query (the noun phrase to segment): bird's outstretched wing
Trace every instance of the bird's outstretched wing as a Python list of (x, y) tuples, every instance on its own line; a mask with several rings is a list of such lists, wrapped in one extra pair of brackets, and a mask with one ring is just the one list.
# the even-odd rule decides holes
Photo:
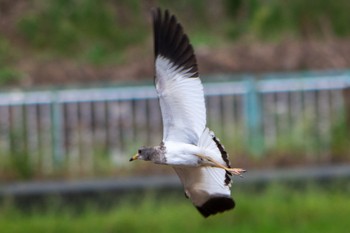
[(186, 197), (189, 198), (196, 207), (201, 214), (205, 217), (229, 210), (235, 207), (235, 203), (231, 196), (230, 186), (224, 183), (225, 171), (219, 168), (205, 167), (174, 167), (175, 170), (184, 186), (185, 192)]
[(163, 13), (158, 9), (153, 10), (154, 43), (155, 49), (155, 85), (159, 98), (163, 122), (163, 141), (174, 141), (197, 144), (206, 124), (206, 114), (203, 87), (199, 78), (196, 60), (193, 49), (186, 35), (174, 16), (169, 14), (167, 10)]
[[(230, 186), (231, 184), (231, 175), (223, 169), (211, 167), (174, 167), (175, 170), (184, 186), (186, 196), (191, 199), (192, 203), (196, 206), (200, 213), (205, 217), (234, 208), (235, 203), (231, 196)], [(199, 147), (215, 152), (215, 156), (212, 158), (230, 168), (230, 166), (227, 153), (215, 135), (206, 128), (200, 138), (199, 143)]]

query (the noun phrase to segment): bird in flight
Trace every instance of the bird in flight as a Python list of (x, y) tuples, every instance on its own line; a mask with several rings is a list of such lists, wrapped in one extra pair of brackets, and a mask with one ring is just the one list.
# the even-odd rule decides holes
[(155, 63), (155, 77), (154, 81), (160, 104), (163, 124), (163, 139), (159, 146), (149, 147), (141, 147), (136, 154), (130, 160), (143, 160), (165, 165), (171, 165), (178, 175), (184, 187), (186, 197), (190, 199), (201, 214), (205, 217), (234, 208), (235, 203), (231, 196), (230, 188), (232, 175), (241, 175), (245, 170), (238, 168), (231, 168), (228, 155), (223, 146), (213, 132), (206, 127), (206, 111), (203, 87), (199, 76), (196, 59), (193, 48), (177, 19), (166, 10), (163, 12), (158, 8), (152, 10), (154, 37)]

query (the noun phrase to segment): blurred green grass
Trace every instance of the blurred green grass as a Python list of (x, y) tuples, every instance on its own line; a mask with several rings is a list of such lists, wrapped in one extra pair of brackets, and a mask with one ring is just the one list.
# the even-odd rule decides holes
[(285, 185), (275, 184), (263, 190), (234, 188), (234, 195), (237, 205), (235, 210), (204, 219), (191, 204), (187, 199), (172, 195), (160, 198), (152, 194), (139, 198), (127, 198), (107, 210), (102, 210), (96, 207), (96, 203), (87, 203), (81, 212), (74, 211), (71, 206), (62, 207), (58, 204), (51, 204), (48, 209), (29, 212), (19, 210), (9, 203), (4, 203), (0, 211), (0, 227), (2, 232), (117, 232), (234, 232), (318, 232), (337, 233), (346, 231), (350, 226), (349, 218), (350, 214), (350, 186), (341, 186), (333, 188), (322, 188), (311, 185), (304, 188), (294, 189)]

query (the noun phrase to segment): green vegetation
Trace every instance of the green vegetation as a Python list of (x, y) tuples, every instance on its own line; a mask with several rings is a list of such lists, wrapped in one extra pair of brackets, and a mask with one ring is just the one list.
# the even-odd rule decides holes
[[(43, 51), (47, 50), (57, 56), (69, 56), (78, 59), (84, 59), (90, 62), (97, 64), (105, 63), (112, 59), (118, 59), (126, 48), (129, 45), (142, 42), (144, 38), (144, 31), (141, 25), (140, 4), (135, 4), (135, 1), (120, 1), (118, 7), (113, 6), (111, 3), (94, 0), (81, 1), (75, 0), (42, 0), (36, 2), (35, 10), (26, 14), (18, 23), (18, 27), (20, 32), (37, 51)], [(123, 17), (121, 8), (128, 12), (128, 17)]]
[(3, 205), (0, 211), (0, 226), (3, 232), (11, 233), (30, 232), (91, 232), (95, 233), (100, 232), (168, 232), (253, 232), (287, 232), (299, 233), (304, 232), (333, 233), (345, 232), (350, 226), (349, 220), (350, 212), (349, 186), (345, 187), (328, 189), (310, 187), (303, 190), (279, 185), (275, 185), (264, 191), (234, 190), (234, 195), (237, 205), (235, 210), (204, 219), (186, 199), (172, 196), (157, 198), (151, 195), (138, 199), (139, 205), (135, 205), (135, 199), (127, 198), (120, 203), (107, 210), (102, 210), (96, 207), (96, 203), (89, 203), (80, 211), (73, 210), (71, 206), (62, 206), (50, 203), (49, 210), (35, 210), (29, 213), (18, 209), (8, 203)]
[[(25, 12), (17, 26), (20, 33), (26, 40), (28, 44), (39, 52), (45, 52), (50, 51), (59, 56), (72, 56), (78, 59), (84, 59), (89, 62), (100, 64), (122, 56), (127, 47), (131, 45), (141, 45), (150, 33), (150, 26), (143, 13), (143, 8), (149, 8), (141, 1), (120, 1), (116, 2), (92, 0), (83, 1), (77, 0), (37, 0), (30, 11)], [(350, 20), (350, 16), (347, 10), (350, 6), (349, 0), (332, 1), (323, 0), (317, 1), (290, 0), (286, 1), (239, 0), (235, 1), (224, 0), (215, 2), (215, 5), (221, 5), (222, 10), (215, 13), (205, 1), (192, 0), (188, 1), (177, 1), (161, 0), (158, 5), (172, 10), (186, 24), (186, 28), (191, 28), (191, 37), (194, 44), (212, 44), (212, 41), (235, 39), (252, 35), (258, 39), (275, 38), (281, 39), (292, 34), (298, 37), (326, 36), (331, 35), (341, 37), (350, 35), (350, 29), (347, 24)]]
[(15, 55), (14, 49), (11, 45), (8, 40), (0, 35), (0, 85), (10, 84), (11, 83), (17, 81), (23, 76), (10, 65), (13, 59), (14, 60), (15, 59)]
[(350, 6), (350, 2), (346, 0), (331, 1), (323, 0), (314, 1), (292, 0), (287, 0), (283, 1), (275, 0), (266, 1), (260, 0), (240, 0), (234, 1), (226, 0), (225, 3), (228, 14), (233, 21), (229, 24), (229, 31), (232, 39), (245, 35), (254, 35), (259, 39), (282, 39), (286, 36), (293, 35), (296, 37), (318, 37), (316, 38), (331, 36), (342, 37), (350, 35), (350, 29), (347, 23), (350, 19), (350, 16), (347, 11)]
[(23, 75), (19, 72), (15, 70), (15, 69), (11, 67), (6, 67), (0, 67), (0, 86), (3, 85), (11, 84), (12, 83), (18, 81), (22, 78)]
[(331, 139), (331, 150), (335, 156), (336, 158), (340, 159), (344, 157), (345, 156), (350, 154), (350, 131), (346, 121), (345, 114), (340, 119), (340, 120), (335, 123), (331, 133), (333, 135)]
[(183, 0), (176, 1), (160, 0), (151, 4), (146, 1), (128, 0), (112, 1), (86, 0), (37, 0), (25, 2), (24, 7), (18, 2), (4, 1), (4, 23), (0, 28), (3, 33), (0, 37), (0, 85), (6, 85), (16, 82), (23, 76), (16, 67), (21, 59), (39, 62), (43, 60), (66, 60), (95, 66), (125, 62), (133, 49), (138, 49), (140, 54), (151, 45), (147, 39), (151, 37), (150, 8), (158, 5), (171, 10), (184, 24), (193, 44), (200, 45), (218, 46), (240, 39), (244, 41), (248, 38), (252, 38), (256, 41), (267, 40), (283, 40), (291, 37), (301, 39), (314, 39), (348, 37), (350, 33), (348, 8), (350, 8), (350, 2), (346, 0), (331, 1), (323, 0), (314, 1), (292, 0), (281, 1), (277, 0), (264, 1), (260, 0), (219, 0), (215, 1)]
[[(210, 128), (215, 129), (216, 135), (225, 146), (226, 151), (230, 154), (232, 161), (239, 162), (243, 161), (251, 167), (264, 165), (275, 166), (292, 166), (298, 164), (316, 164), (350, 162), (350, 133), (343, 113), (335, 114), (339, 116), (334, 118), (326, 134), (322, 132), (318, 124), (313, 123), (318, 121), (316, 116), (312, 117), (305, 111), (303, 117), (296, 118), (285, 128), (277, 126), (275, 138), (273, 143), (269, 142), (269, 135), (261, 135), (261, 144), (256, 145), (252, 139), (248, 140), (244, 126), (244, 122), (237, 122), (233, 125), (226, 122), (222, 124), (209, 122)], [(54, 177), (62, 179), (97, 176), (108, 176), (116, 174), (129, 174), (142, 167), (144, 172), (148, 169), (152, 170), (153, 164), (139, 163), (140, 167), (134, 166), (115, 166), (127, 161), (127, 157), (119, 157), (120, 161), (112, 157), (112, 152), (107, 149), (105, 141), (95, 140), (92, 146), (93, 150), (88, 156), (82, 152), (78, 154), (73, 152), (65, 154), (61, 163), (55, 163), (51, 157), (52, 145), (41, 142), (37, 151), (30, 151), (28, 138), (25, 125), (20, 129), (10, 132), (10, 145), (8, 149), (4, 143), (0, 145), (0, 180), (23, 180)], [(131, 138), (124, 138), (126, 146), (121, 153), (131, 156), (139, 146), (146, 142)], [(287, 113), (279, 116), (275, 115), (276, 120), (288, 118)], [(87, 143), (80, 140), (76, 146), (84, 147)], [(260, 154), (253, 154), (256, 150)], [(45, 137), (44, 134), (37, 137)], [(260, 148), (252, 148), (257, 145)]]

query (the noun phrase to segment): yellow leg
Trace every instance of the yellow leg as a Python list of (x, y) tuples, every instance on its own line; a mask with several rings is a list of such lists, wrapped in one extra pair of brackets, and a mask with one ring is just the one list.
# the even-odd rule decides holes
[(211, 158), (207, 156), (197, 154), (198, 157), (204, 160), (206, 160), (212, 163), (210, 166), (214, 167), (221, 168), (233, 174), (233, 175), (242, 176), (242, 173), (246, 172), (246, 170), (239, 168), (229, 168), (223, 165)]

